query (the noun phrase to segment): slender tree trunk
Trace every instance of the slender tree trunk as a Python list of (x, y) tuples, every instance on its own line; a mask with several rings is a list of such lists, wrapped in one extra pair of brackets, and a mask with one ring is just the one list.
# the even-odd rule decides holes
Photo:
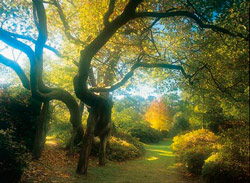
[(41, 111), (40, 116), (36, 123), (36, 131), (34, 143), (33, 150), (33, 156), (35, 159), (39, 159), (41, 156), (42, 150), (43, 150), (46, 138), (46, 135), (49, 118), (49, 102), (47, 101), (42, 104), (42, 108)]
[[(87, 172), (88, 165), (89, 161), (89, 156), (91, 151), (92, 143), (94, 135), (95, 122), (96, 122), (94, 118), (93, 111), (89, 112), (89, 115), (87, 123), (87, 127), (84, 134), (83, 138), (83, 142), (81, 151), (80, 156), (78, 163), (76, 172), (80, 174), (86, 174)], [(92, 110), (91, 108), (90, 110)]]
[[(83, 134), (83, 127), (81, 127), (75, 130), (73, 129), (70, 141), (68, 145), (67, 146), (68, 150), (69, 148), (69, 153), (67, 154), (72, 155), (73, 155), (74, 151), (74, 146), (82, 142), (84, 132)], [(79, 107), (80, 115), (80, 119), (82, 119), (82, 117), (84, 110), (84, 103), (82, 102), (80, 102)]]

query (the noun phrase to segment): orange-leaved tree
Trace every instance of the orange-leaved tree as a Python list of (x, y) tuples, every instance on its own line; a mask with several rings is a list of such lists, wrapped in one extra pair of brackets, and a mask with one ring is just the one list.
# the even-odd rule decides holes
[(161, 98), (153, 100), (145, 114), (145, 120), (150, 123), (151, 127), (158, 130), (163, 131), (167, 131), (170, 129), (172, 122), (172, 113), (169, 107), (165, 105)]

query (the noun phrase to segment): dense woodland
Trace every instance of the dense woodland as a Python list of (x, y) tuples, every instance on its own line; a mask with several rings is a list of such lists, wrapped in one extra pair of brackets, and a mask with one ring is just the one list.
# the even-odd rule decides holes
[[(0, 5), (0, 182), (84, 182), (88, 173), (93, 169), (95, 162), (101, 167), (100, 173), (109, 168), (109, 164), (125, 162), (135, 162), (139, 159), (147, 156), (151, 146), (158, 143), (171, 144), (171, 153), (177, 165), (183, 169), (182, 174), (187, 174), (194, 178), (193, 182), (220, 183), (248, 182), (250, 178), (249, 161), (249, 0), (172, 0), (1, 0)], [(54, 153), (59, 153), (58, 157), (69, 157), (72, 164), (68, 169), (76, 173), (56, 181), (47, 178), (58, 170), (52, 169), (49, 174), (38, 170), (43, 168), (42, 161)], [(171, 182), (171, 179), (162, 178), (159, 182)], [(109, 182), (125, 182), (120, 180), (109, 179)], [(78, 181), (69, 181), (68, 177), (74, 177)], [(56, 146), (49, 146), (50, 138)], [(38, 179), (42, 175), (48, 179)], [(144, 180), (129, 182), (148, 182)], [(37, 161), (36, 170), (32, 169)], [(182, 182), (191, 182), (183, 178)], [(88, 177), (94, 177), (93, 172)]]

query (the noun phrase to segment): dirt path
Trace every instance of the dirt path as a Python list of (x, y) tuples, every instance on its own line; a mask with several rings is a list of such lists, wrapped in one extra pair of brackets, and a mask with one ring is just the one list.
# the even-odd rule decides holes
[[(146, 151), (145, 156), (139, 159), (134, 160), (121, 163), (111, 162), (109, 161), (105, 167), (96, 166), (97, 161), (92, 160), (87, 176), (79, 176), (74, 173), (77, 157), (74, 157), (70, 160), (65, 159), (63, 162), (58, 165), (55, 158), (64, 158), (64, 154), (59, 156), (60, 152), (59, 151), (55, 157), (50, 157), (52, 160), (49, 165), (44, 165), (45, 169), (49, 167), (45, 172), (45, 176), (39, 178), (40, 175), (31, 175), (31, 177), (36, 177), (37, 180), (30, 180), (30, 182), (47, 182), (70, 183), (201, 183), (201, 180), (199, 178), (188, 175), (181, 167), (175, 164), (174, 155), (171, 149), (171, 141), (165, 141), (157, 144), (149, 145), (145, 145)], [(39, 162), (41, 167), (43, 165), (43, 157)], [(33, 170), (33, 172), (40, 172), (37, 170)]]

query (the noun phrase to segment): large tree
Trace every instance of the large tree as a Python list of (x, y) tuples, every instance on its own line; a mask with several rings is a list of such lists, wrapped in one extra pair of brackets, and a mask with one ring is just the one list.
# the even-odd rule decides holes
[[(27, 77), (18, 63), (5, 57), (6, 56), (0, 55), (1, 63), (10, 67), (15, 71), (21, 80), (23, 85), (26, 89), (31, 90), (32, 96), (37, 100), (42, 102), (41, 114), (40, 120), (38, 121), (35, 141), (33, 153), (36, 158), (40, 157), (43, 146), (45, 139), (45, 129), (44, 127), (47, 120), (47, 112), (50, 100), (59, 100), (65, 103), (69, 109), (71, 116), (70, 120), (73, 126), (74, 131), (73, 134), (76, 134), (76, 130), (82, 131), (82, 126), (80, 116), (79, 108), (77, 103), (70, 93), (62, 89), (58, 88), (50, 88), (45, 85), (42, 78), (43, 70), (43, 50), (46, 46), (47, 34), (47, 22), (45, 10), (42, 1), (33, 1), (33, 16), (35, 25), (37, 29), (38, 34), (36, 39), (28, 36), (19, 34), (4, 30), (4, 27), (7, 27), (11, 25), (11, 30), (14, 30), (19, 33), (19, 29), (22, 30), (22, 26), (26, 23), (21, 21), (19, 26), (18, 23), (20, 22), (11, 22), (9, 17), (16, 17), (20, 18), (22, 14), (26, 15), (30, 13), (28, 9), (30, 3), (25, 1), (22, 3), (28, 3), (20, 7), (20, 11), (16, 10), (11, 15), (7, 10), (14, 4), (9, 4), (9, 2), (2, 2), (3, 10), (2, 27), (0, 30), (0, 39), (6, 44), (14, 48), (23, 52), (28, 58), (30, 62), (30, 75), (31, 76)], [(35, 46), (34, 50), (26, 43), (20, 40), (30, 41), (34, 42)], [(28, 19), (25, 15), (24, 20)], [(30, 29), (26, 28), (27, 32)], [(75, 135), (72, 134), (73, 139)], [(21, 12), (21, 15), (17, 14)], [(7, 20), (6, 22), (5, 17)]]
[[(95, 135), (99, 136), (101, 140), (99, 165), (104, 165), (105, 150), (107, 141), (112, 127), (111, 118), (112, 101), (107, 97), (107, 93), (116, 90), (127, 82), (133, 75), (135, 70), (139, 68), (161, 68), (169, 70), (177, 70), (181, 72), (174, 72), (175, 78), (181, 78), (180, 73), (192, 84), (198, 72), (207, 69), (210, 74), (210, 68), (207, 63), (200, 62), (198, 66), (188, 65), (188, 58), (181, 58), (175, 57), (173, 50), (169, 51), (165, 41), (163, 37), (169, 33), (177, 34), (178, 37), (179, 25), (189, 33), (190, 39), (189, 41), (195, 45), (200, 39), (196, 39), (197, 33), (201, 32), (200, 28), (210, 30), (204, 32), (216, 32), (243, 42), (248, 41), (249, 39), (247, 30), (233, 29), (231, 25), (223, 24), (223, 21), (218, 21), (220, 24), (215, 25), (218, 16), (225, 20), (228, 12), (241, 10), (241, 5), (248, 2), (242, 1), (194, 1), (185, 0), (175, 1), (148, 1), (138, 0), (122, 1), (118, 0), (102, 1), (61, 1), (53, 0), (49, 1), (33, 0), (33, 23), (32, 25), (37, 28), (38, 35), (34, 37), (22, 32), (21, 29), (13, 29), (7, 25), (14, 25), (19, 24), (19, 21), (15, 22), (16, 17), (20, 18), (21, 16), (12, 16), (7, 12), (1, 20), (2, 25), (0, 29), (0, 38), (4, 43), (25, 53), (30, 61), (30, 75), (28, 78), (22, 71), (20, 65), (1, 55), (0, 62), (12, 68), (16, 71), (24, 86), (31, 91), (33, 97), (44, 103), (44, 108), (48, 106), (48, 102), (52, 100), (60, 100), (66, 104), (69, 109), (71, 116), (71, 122), (74, 128), (74, 135), (77, 130), (81, 131), (81, 117), (79, 108), (77, 103), (70, 93), (62, 89), (54, 88), (50, 88), (45, 85), (42, 78), (43, 70), (43, 49), (46, 48), (58, 53), (55, 49), (46, 44), (48, 36), (46, 11), (43, 3), (47, 3), (55, 7), (57, 11), (56, 15), (50, 12), (54, 17), (59, 15), (62, 29), (68, 39), (74, 43), (80, 45), (78, 48), (80, 54), (78, 59), (75, 55), (73, 61), (77, 61), (78, 71), (74, 79), (74, 88), (76, 96), (85, 104), (89, 106), (89, 113), (87, 125), (83, 140), (83, 145), (77, 169), (77, 173), (87, 173), (88, 159), (91, 147), (92, 140)], [(134, 45), (135, 40), (139, 40), (136, 44), (135, 49), (130, 52), (126, 52), (122, 59), (127, 61), (131, 64), (131, 68), (121, 75), (120, 80), (115, 83), (115, 79), (113, 72), (115, 68), (123, 65), (119, 61), (122, 50), (126, 50)], [(104, 87), (96, 82), (94, 70), (94, 60), (105, 60), (106, 58), (109, 63), (109, 67), (104, 67), (103, 75)], [(112, 47), (111, 41), (122, 42), (124, 38), (128, 44), (125, 44), (117, 49)], [(186, 40), (175, 39), (181, 41), (172, 46), (183, 48), (187, 47)], [(97, 19), (98, 23), (92, 23), (91, 14), (94, 14), (97, 8), (100, 15)], [(32, 16), (21, 8), (20, 8), (19, 14), (29, 18)], [(4, 10), (13, 9), (8, 1), (3, 3)], [(30, 6), (30, 2), (24, 0), (19, 3), (26, 8)], [(57, 38), (62, 36), (59, 31), (58, 34), (53, 34), (53, 38), (50, 42), (56, 41)], [(32, 49), (25, 41), (33, 42), (36, 48)], [(72, 14), (66, 16), (63, 12), (71, 12), (68, 7), (72, 8)], [(211, 39), (205, 35), (202, 40), (206, 41)], [(50, 23), (57, 22), (57, 20), (49, 18)], [(178, 22), (177, 26), (172, 26), (173, 21)], [(93, 32), (86, 31), (88, 27), (92, 28)], [(210, 75), (216, 85), (216, 80)], [(144, 31), (148, 32), (144, 38)], [(115, 54), (110, 53), (116, 50)], [(111, 55), (110, 60), (107, 54)], [(189, 71), (187, 75), (185, 69)], [(197, 53), (203, 53), (198, 50)], [(82, 36), (89, 34), (90, 36)], [(85, 24), (85, 19), (88, 24)], [(73, 30), (77, 31), (72, 33)], [(88, 77), (90, 81), (89, 85)]]

